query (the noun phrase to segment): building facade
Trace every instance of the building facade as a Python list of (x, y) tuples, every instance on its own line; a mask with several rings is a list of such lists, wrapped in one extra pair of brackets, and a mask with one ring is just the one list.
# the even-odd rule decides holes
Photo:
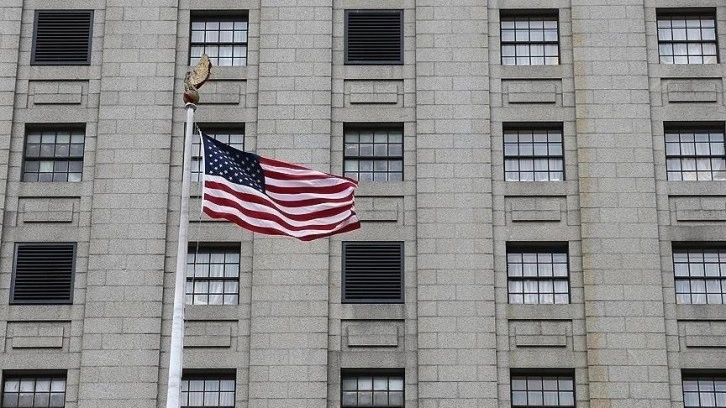
[(198, 128), (238, 148), (361, 180), (356, 205), (363, 226), (359, 231), (307, 243), (245, 232), (234, 225), (200, 216), (199, 151), (195, 144), (190, 216), (182, 406), (267, 408), (402, 407), (410, 408), (551, 407), (726, 407), (726, 103), (726, 4), (715, 0), (276, 0), (3, 0), (0, 4), (0, 352), (1, 407), (146, 408), (165, 407), (179, 210), (185, 112), (181, 97), (184, 75), (204, 51), (215, 65), (196, 112)]

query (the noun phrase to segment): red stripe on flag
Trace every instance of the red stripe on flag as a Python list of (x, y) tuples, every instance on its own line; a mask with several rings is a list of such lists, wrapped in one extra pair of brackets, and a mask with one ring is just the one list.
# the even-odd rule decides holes
[[(286, 232), (272, 227), (263, 227), (251, 224), (245, 220), (231, 214), (224, 212), (217, 212), (206, 207), (203, 207), (203, 212), (211, 218), (221, 219), (225, 219), (251, 231), (271, 235), (280, 235), (293, 236)], [(352, 231), (360, 228), (360, 221), (356, 220), (355, 222), (345, 225), (341, 228), (330, 231), (300, 236), (295, 237), (303, 241), (310, 241), (319, 238), (330, 236), (336, 234)], [(355, 217), (355, 213), (353, 213), (348, 219)]]
[[(312, 199), (282, 200), (277, 199), (268, 196), (269, 201), (280, 206), (287, 207), (311, 207), (322, 204), (333, 204), (350, 202), (353, 198), (353, 194), (350, 194), (344, 197), (338, 198), (325, 197)], [(205, 187), (211, 189), (216, 189), (236, 196), (241, 200), (247, 200), (252, 195), (239, 192), (225, 184), (208, 180), (205, 183)]]
[[(319, 211), (300, 214), (293, 214), (285, 212), (265, 201), (259, 197), (251, 195), (246, 195), (246, 201), (250, 203), (256, 204), (270, 209), (280, 215), (275, 215), (261, 211), (256, 211), (245, 207), (241, 205), (239, 200), (235, 200), (228, 198), (219, 197), (205, 193), (204, 200), (215, 204), (219, 206), (223, 206), (233, 208), (252, 218), (257, 218), (271, 220), (275, 221), (279, 220), (284, 223), (287, 220), (302, 222), (310, 222), (319, 219), (336, 216), (349, 210), (342, 208), (330, 208)], [(297, 227), (290, 226), (290, 230)]]

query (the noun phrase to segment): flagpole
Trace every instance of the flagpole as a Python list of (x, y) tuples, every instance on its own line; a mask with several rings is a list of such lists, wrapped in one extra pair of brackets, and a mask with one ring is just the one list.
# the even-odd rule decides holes
[(183, 350), (184, 320), (185, 288), (188, 241), (189, 207), (191, 155), (194, 120), (194, 115), (196, 108), (195, 103), (186, 103), (186, 121), (184, 142), (181, 198), (178, 241), (173, 313), (170, 351), (167, 402), (166, 408), (180, 408), (180, 403)]

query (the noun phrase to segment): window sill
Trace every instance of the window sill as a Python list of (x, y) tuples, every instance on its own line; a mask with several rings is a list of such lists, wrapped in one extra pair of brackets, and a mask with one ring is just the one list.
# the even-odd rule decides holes
[(678, 320), (726, 320), (726, 305), (721, 305), (707, 304), (703, 305), (685, 304), (676, 304), (676, 315)]
[(561, 65), (529, 65), (525, 66), (511, 65), (499, 65), (500, 71), (500, 75), (502, 79), (518, 79), (520, 78), (535, 79), (562, 78), (566, 76), (565, 74), (569, 69), (569, 65), (559, 64)]
[(653, 77), (670, 78), (701, 78), (720, 77), (724, 76), (726, 65), (722, 63), (718, 64), (670, 64), (650, 63), (650, 72)]
[(402, 181), (400, 182), (359, 182), (359, 186), (356, 194), (359, 196), (400, 196), (406, 194), (414, 194), (413, 183)]
[(360, 79), (365, 80), (400, 80), (405, 78), (406, 66), (401, 64), (402, 65), (345, 65), (341, 67), (343, 71), (343, 78), (350, 80)]
[(213, 321), (240, 320), (241, 316), (240, 311), (240, 306), (248, 307), (245, 305), (187, 305), (185, 307), (185, 321)]
[(718, 181), (667, 181), (667, 194), (675, 196), (683, 195), (684, 196), (721, 196), (725, 195), (724, 191), (724, 187), (726, 187), (726, 180), (722, 180)]
[(30, 305), (11, 304), (7, 306), (7, 320), (12, 321), (68, 321), (72, 320), (74, 315), (73, 311), (73, 307), (79, 305), (64, 304)]
[(565, 196), (568, 194), (575, 194), (577, 190), (576, 187), (576, 181), (567, 180), (563, 181), (502, 181), (505, 196)]
[(18, 197), (80, 197), (82, 194), (84, 181), (80, 182), (19, 182)]
[(92, 67), (89, 65), (62, 65), (30, 65), (30, 80), (89, 80)]
[(405, 304), (341, 304), (341, 319), (348, 320), (398, 320), (405, 319)]
[(507, 319), (512, 320), (569, 320), (582, 318), (582, 312), (579, 305), (573, 304), (544, 304), (546, 305), (536, 304), (532, 305), (528, 304), (507, 304)]
[[(248, 77), (249, 66), (214, 66), (212, 69), (212, 73), (209, 80), (211, 81), (228, 80), (246, 80)], [(189, 70), (193, 69), (193, 67), (189, 67)]]

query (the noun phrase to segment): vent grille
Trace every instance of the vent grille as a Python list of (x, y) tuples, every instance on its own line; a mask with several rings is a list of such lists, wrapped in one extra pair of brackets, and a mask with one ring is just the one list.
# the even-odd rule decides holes
[(403, 303), (403, 243), (399, 242), (348, 242), (343, 244), (343, 302), (352, 303)]
[(38, 10), (36, 14), (35, 28), (32, 55), (32, 63), (50, 65), (81, 65), (90, 63), (91, 33), (92, 29), (93, 11), (89, 10)]
[(351, 10), (346, 13), (347, 20), (346, 29), (346, 63), (363, 64), (399, 64), (403, 62), (402, 47), (402, 10)]
[(18, 304), (72, 303), (72, 298), (75, 244), (18, 244), (16, 248), (16, 256), (11, 298), (13, 303)]

